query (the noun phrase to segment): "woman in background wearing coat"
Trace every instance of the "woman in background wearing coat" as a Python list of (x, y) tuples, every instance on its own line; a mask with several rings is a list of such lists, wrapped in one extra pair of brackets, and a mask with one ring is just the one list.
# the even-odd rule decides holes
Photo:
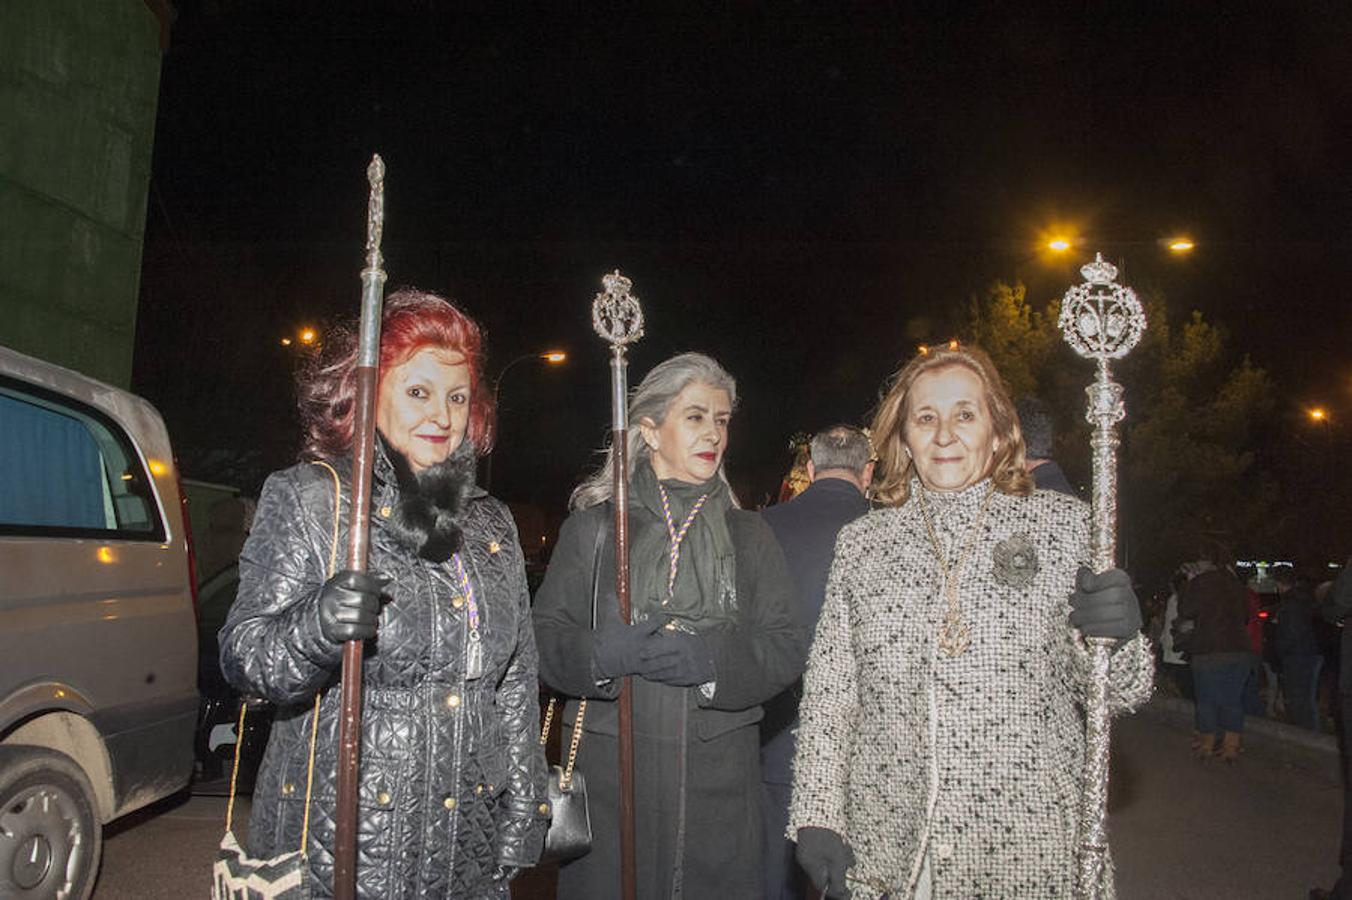
[(240, 593), (220, 634), (222, 669), (234, 688), (274, 703), (277, 711), (253, 796), (247, 847), (254, 856), (267, 857), (296, 850), (301, 840), (313, 714), (319, 715), (307, 852), (315, 897), (332, 892), (339, 673), (344, 641), (365, 640), (357, 843), (357, 894), (363, 898), (506, 898), (512, 873), (537, 861), (547, 820), (544, 761), (538, 741), (537, 663), (522, 554), (507, 508), (474, 485), (477, 456), (491, 447), (493, 409), (481, 378), (482, 348), (479, 326), (445, 300), (432, 294), (401, 290), (386, 299), (381, 330), (369, 572), (333, 571), (348, 542), (356, 323), (329, 336), (325, 356), (300, 379), (300, 404), (305, 430), (304, 462), (268, 477), (240, 560)]
[[(829, 897), (966, 898), (1070, 897), (1073, 893), (1085, 722), (1081, 709), (1090, 675), (1089, 654), (1079, 634), (1118, 639), (1110, 670), (1109, 703), (1114, 712), (1134, 708), (1148, 697), (1154, 658), (1140, 630), (1141, 613), (1125, 572), (1090, 573), (1089, 508), (1075, 497), (1033, 489), (1014, 406), (988, 357), (972, 347), (924, 352), (897, 373), (871, 429), (878, 448), (877, 498), (889, 507), (869, 514), (842, 529), (805, 678), (790, 817), (804, 871)], [(1112, 897), (1111, 873), (1097, 896)]]
[[(561, 900), (618, 897), (619, 885), (616, 699), (622, 676), (633, 675), (637, 885), (639, 898), (692, 897), (761, 900), (759, 705), (795, 680), (803, 662), (803, 637), (790, 618), (792, 585), (780, 547), (759, 515), (738, 509), (722, 471), (729, 423), (736, 401), (736, 383), (714, 360), (700, 354), (682, 354), (655, 367), (631, 395), (629, 410), (630, 570), (633, 625), (620, 620), (614, 588), (612, 450), (602, 468), (573, 492), (573, 513), (565, 522), (534, 610), (543, 681), (572, 698), (588, 698), (577, 765), (587, 780), (594, 839), (591, 853), (561, 867), (557, 891)], [(575, 722), (577, 703), (569, 702), (564, 720)]]

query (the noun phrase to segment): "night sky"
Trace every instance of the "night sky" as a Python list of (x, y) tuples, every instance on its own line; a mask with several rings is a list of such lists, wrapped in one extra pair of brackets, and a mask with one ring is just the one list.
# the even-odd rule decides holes
[[(632, 278), (648, 319), (648, 335), (632, 352), (631, 383), (670, 353), (695, 348), (719, 358), (739, 379), (743, 394), (728, 465), (750, 503), (777, 487), (790, 433), (867, 416), (882, 381), (920, 342), (949, 338), (965, 302), (996, 279), (1023, 280), (1039, 305), (1081, 279), (1071, 263), (1042, 260), (1036, 247), (1053, 223), (1075, 227), (1085, 239), (1079, 262), (1099, 250), (1126, 263), (1124, 282), (1166, 293), (1175, 312), (1199, 308), (1274, 376), (1292, 405), (1317, 402), (1352, 414), (1352, 374), (1343, 348), (1352, 327), (1352, 182), (1348, 173), (1352, 16), (1346, 3), (1265, 4), (1259, 12), (1216, 12), (1217, 4), (1073, 4), (1033, 14), (1025, 4), (938, 4), (901, 11), (808, 4), (685, 6), (684, 12), (590, 14), (600, 7), (581, 3), (547, 16), (508, 4), (392, 3), (182, 2), (162, 71), (133, 386), (159, 406), (189, 461), (212, 448), (248, 453), (267, 469), (289, 464), (298, 445), (290, 382), (296, 354), (278, 341), (299, 326), (357, 312), (369, 159), (377, 151), (388, 165), (385, 255), (390, 287), (409, 283), (451, 295), (488, 329), (491, 374), (520, 354), (561, 346), (573, 355), (567, 367), (514, 366), (502, 386), (501, 439), (494, 465), (494, 493), (559, 511), (609, 425), (605, 347), (590, 331), (589, 306), (603, 273), (618, 267)], [(1193, 235), (1199, 248), (1189, 259), (1170, 258), (1156, 242), (1179, 231)]]

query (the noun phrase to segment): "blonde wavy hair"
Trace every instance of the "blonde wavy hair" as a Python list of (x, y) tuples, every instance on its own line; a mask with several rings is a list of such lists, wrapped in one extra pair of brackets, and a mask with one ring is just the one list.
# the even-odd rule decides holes
[(958, 366), (964, 367), (976, 374), (983, 386), (985, 404), (991, 416), (994, 434), (998, 444), (987, 472), (996, 490), (1011, 495), (1028, 496), (1035, 485), (1025, 468), (1026, 449), (1016, 410), (1004, 382), (987, 354), (976, 347), (950, 344), (924, 350), (908, 362), (893, 376), (877, 409), (870, 430), (878, 458), (874, 479), (875, 497), (882, 505), (898, 507), (908, 502), (914, 465), (904, 441), (910, 391), (917, 378), (924, 374)]

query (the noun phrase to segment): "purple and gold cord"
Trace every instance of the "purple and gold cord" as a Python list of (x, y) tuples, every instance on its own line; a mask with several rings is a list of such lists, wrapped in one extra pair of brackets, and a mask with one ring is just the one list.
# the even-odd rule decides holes
[(479, 611), (471, 583), (459, 554), (457, 553), (453, 557), (460, 583), (462, 593), (466, 601), (469, 630), (477, 635), (479, 625)]
[(666, 490), (659, 481), (658, 485), (666, 524), (670, 540), (670, 562), (668, 582), (668, 599), (674, 595), (674, 586), (676, 578), (681, 544), (688, 530), (707, 498), (708, 494), (701, 495), (694, 505), (678, 531), (675, 526), (670, 509), (669, 498)]

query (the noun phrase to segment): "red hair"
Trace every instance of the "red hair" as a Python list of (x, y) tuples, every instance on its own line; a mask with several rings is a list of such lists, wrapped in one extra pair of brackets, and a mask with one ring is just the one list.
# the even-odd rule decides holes
[[(482, 390), (483, 336), (478, 324), (441, 295), (405, 287), (389, 295), (383, 303), (378, 378), (425, 347), (439, 348), (463, 355), (470, 373), (470, 406), (466, 437), (481, 457), (491, 451), (495, 434), (495, 414), (490, 391)], [(348, 453), (352, 447), (357, 353), (357, 323), (355, 319), (329, 330), (321, 354), (298, 376), (298, 403), (304, 430), (303, 459), (332, 459)]]

